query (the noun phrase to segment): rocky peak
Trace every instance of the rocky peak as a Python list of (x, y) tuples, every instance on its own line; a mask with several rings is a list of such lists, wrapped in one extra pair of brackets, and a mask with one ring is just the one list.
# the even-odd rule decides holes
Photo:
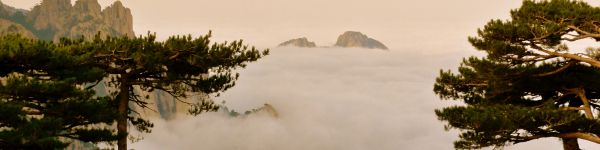
[(92, 14), (96, 15), (97, 14), (99, 15), (101, 12), (101, 7), (97, 0), (80, 0), (76, 1), (74, 6), (73, 7), (75, 11), (81, 12), (87, 14)]
[(59, 8), (70, 8), (72, 6), (71, 1), (72, 0), (43, 0), (40, 4), (40, 5), (48, 7), (46, 6), (57, 6)]
[(71, 5), (71, 0), (43, 0), (40, 4), (35, 6), (26, 16), (26, 21), (22, 24), (35, 33), (38, 38), (48, 40), (52, 40), (56, 41), (63, 37), (74, 38), (78, 38), (82, 36), (88, 37), (92, 37), (99, 32), (104, 36), (127, 36), (131, 37), (135, 36), (133, 29), (133, 18), (129, 9), (124, 7), (120, 1), (116, 1), (115, 3), (103, 10), (97, 0), (77, 0), (74, 5)]
[(66, 17), (71, 13), (69, 13), (72, 7), (70, 0), (44, 0), (38, 5), (34, 6), (27, 18), (27, 20), (33, 24), (34, 29), (39, 30), (51, 28), (56, 28), (54, 29), (60, 28), (62, 24), (64, 24)]
[(119, 0), (116, 1), (110, 6), (114, 7), (118, 7), (125, 8), (121, 1)]
[(119, 1), (117, 1), (102, 11), (102, 15), (104, 16), (104, 22), (114, 29), (115, 32), (127, 35), (127, 36), (131, 37), (135, 36), (134, 32), (133, 31), (133, 17), (129, 8), (124, 7), (122, 3)]
[(354, 31), (346, 31), (346, 32), (339, 36), (335, 45), (335, 46), (342, 47), (352, 47), (363, 48), (382, 49), (388, 49), (385, 45), (378, 41), (374, 39), (370, 38), (364, 34)]
[(35, 6), (33, 9), (40, 9), (47, 8), (44, 10), (70, 10), (72, 6), (71, 1), (72, 0), (43, 0), (40, 4)]
[(306, 37), (301, 37), (303, 38), (299, 38), (286, 41), (280, 44), (279, 43), (279, 47), (287, 46), (304, 47), (311, 48), (316, 47), (316, 44), (313, 42), (309, 41)]

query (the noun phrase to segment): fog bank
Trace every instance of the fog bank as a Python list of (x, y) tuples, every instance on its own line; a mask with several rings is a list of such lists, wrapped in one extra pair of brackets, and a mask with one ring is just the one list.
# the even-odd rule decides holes
[[(245, 110), (261, 106), (265, 103), (272, 104), (279, 113), (279, 119), (266, 115), (255, 115), (244, 118), (233, 118), (221, 113), (205, 114), (197, 117), (183, 116), (169, 122), (155, 120), (156, 126), (151, 134), (144, 135), (145, 139), (131, 146), (137, 149), (166, 149), (273, 150), (286, 149), (295, 150), (318, 149), (341, 150), (362, 150), (367, 149), (390, 150), (453, 149), (452, 143), (458, 136), (456, 131), (447, 132), (443, 130), (443, 123), (437, 120), (433, 110), (458, 103), (440, 100), (432, 93), (432, 85), (440, 68), (448, 69), (457, 67), (461, 58), (472, 54), (445, 53), (430, 53), (431, 49), (393, 50), (388, 51), (364, 49), (327, 49), (278, 48), (271, 50), (272, 54), (242, 70), (240, 78), (236, 86), (217, 98), (218, 101), (226, 100), (229, 107), (238, 110)], [(534, 142), (509, 147), (505, 149), (562, 149), (558, 139), (551, 138)], [(584, 141), (582, 147), (589, 148), (590, 144), (586, 145)]]

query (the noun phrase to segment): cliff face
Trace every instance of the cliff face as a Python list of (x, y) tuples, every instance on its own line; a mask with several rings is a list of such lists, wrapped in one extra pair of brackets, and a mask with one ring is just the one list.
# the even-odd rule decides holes
[(347, 31), (338, 37), (337, 41), (335, 45), (335, 46), (340, 47), (350, 48), (351, 47), (363, 48), (382, 49), (386, 50), (388, 49), (385, 45), (380, 42), (365, 35), (359, 32), (351, 31)]
[(100, 32), (104, 36), (108, 35), (115, 36), (111, 34), (110, 27), (103, 22), (103, 17), (101, 14), (101, 7), (99, 3), (95, 0), (78, 0), (72, 8), (68, 15), (65, 19), (72, 21), (73, 22), (64, 22), (60, 25), (63, 30), (57, 30), (57, 31), (53, 38), (55, 41), (62, 37), (78, 38), (79, 36), (91, 37)]
[(24, 37), (31, 38), (35, 38), (35, 35), (21, 25), (8, 20), (2, 19), (0, 19), (0, 35), (11, 34), (19, 34)]
[(30, 12), (27, 17), (27, 21), (32, 25), (33, 29), (38, 30), (47, 29), (51, 28), (55, 30), (63, 30), (66, 22), (67, 16), (70, 16), (71, 8), (71, 0), (44, 0), (38, 5), (33, 8)]
[(123, 5), (120, 1), (116, 1), (114, 4), (104, 9), (105, 10), (101, 13), (104, 17), (104, 21), (108, 26), (112, 28), (115, 33), (119, 33), (124, 34), (131, 37), (135, 35), (132, 27), (133, 23), (133, 17), (131, 13), (130, 9), (127, 8), (123, 6)]
[[(21, 19), (17, 16), (9, 14), (4, 18), (21, 24), (33, 33), (40, 39), (55, 41), (63, 37), (74, 38), (78, 38), (82, 36), (88, 37), (92, 37), (99, 32), (104, 36), (127, 36), (131, 37), (135, 36), (133, 29), (133, 18), (129, 9), (123, 6), (120, 1), (116, 1), (115, 3), (103, 10), (97, 0), (77, 0), (73, 6), (70, 0), (44, 0), (38, 5), (37, 5), (29, 12), (22, 13), (24, 21), (16, 21)], [(4, 9), (0, 8), (0, 16), (2, 16)]]
[[(133, 29), (133, 18), (130, 9), (124, 7), (120, 1), (117, 1), (103, 10), (97, 0), (77, 0), (73, 6), (70, 0), (43, 0), (40, 4), (34, 7), (31, 11), (19, 10), (3, 4), (0, 1), (0, 34), (19, 33), (27, 37), (49, 40), (57, 40), (63, 37), (78, 38), (82, 36), (91, 37), (100, 32), (104, 35), (115, 36), (121, 36), (125, 35), (131, 37), (135, 36)], [(149, 93), (136, 88), (136, 93), (149, 96), (149, 105), (150, 109), (143, 109), (133, 105), (133, 109), (142, 115), (148, 117), (158, 117), (166, 119), (172, 118), (177, 114), (187, 113), (190, 106), (180, 102), (164, 92), (156, 91)], [(103, 96), (109, 95), (111, 89), (103, 83), (94, 88), (98, 95)], [(200, 94), (184, 100), (193, 104), (209, 96), (208, 95)]]
[(308, 41), (309, 40), (305, 37), (301, 38), (299, 38), (286, 41), (280, 44), (279, 43), (279, 47), (288, 46), (302, 47), (311, 48), (316, 47), (316, 44), (314, 42)]

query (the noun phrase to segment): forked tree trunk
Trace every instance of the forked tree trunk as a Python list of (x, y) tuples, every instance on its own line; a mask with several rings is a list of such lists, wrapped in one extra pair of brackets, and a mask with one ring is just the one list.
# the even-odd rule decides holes
[(117, 141), (118, 150), (127, 150), (127, 127), (128, 113), (129, 93), (129, 86), (123, 83), (122, 82), (119, 88), (119, 93), (117, 97), (118, 103), (118, 110), (119, 116), (117, 119), (117, 128), (118, 134), (124, 136), (119, 138), (118, 143)]
[(579, 146), (577, 138), (562, 138), (562, 141), (564, 150), (582, 150), (579, 147)]

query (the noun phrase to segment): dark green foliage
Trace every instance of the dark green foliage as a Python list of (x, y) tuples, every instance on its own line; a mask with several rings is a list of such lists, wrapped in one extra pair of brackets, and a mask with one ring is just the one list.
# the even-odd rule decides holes
[[(173, 36), (162, 42), (156, 41), (156, 37), (150, 33), (148, 36), (130, 39), (125, 37), (121, 38), (113, 38), (109, 37), (104, 40), (98, 37), (90, 42), (81, 40), (75, 41), (65, 39), (60, 43), (66, 47), (76, 47), (82, 53), (92, 53), (97, 66), (103, 69), (109, 74), (120, 75), (111, 80), (109, 85), (117, 88), (122, 85), (131, 86), (135, 85), (145, 91), (163, 90), (175, 98), (185, 98), (194, 92), (211, 93), (223, 91), (233, 86), (239, 75), (231, 73), (234, 69), (245, 66), (247, 62), (255, 61), (268, 53), (268, 51), (261, 52), (254, 48), (243, 45), (241, 40), (228, 43), (210, 43), (210, 34), (195, 39), (190, 36)], [(215, 110), (219, 108), (211, 102), (204, 101), (192, 105), (192, 115), (208, 110)], [(142, 107), (146, 107), (147, 102), (131, 90), (130, 100)]]
[(99, 68), (93, 67), (91, 63), (85, 63), (85, 56), (74, 56), (69, 49), (60, 48), (46, 42), (27, 39), (14, 35), (0, 36), (0, 149), (54, 149), (67, 147), (70, 140), (60, 140), (69, 139), (90, 142), (108, 142), (116, 140), (119, 136), (116, 135), (114, 129), (100, 128), (99, 123), (112, 124), (117, 116), (116, 111), (109, 97), (96, 97), (94, 91), (84, 88), (82, 84), (101, 80), (105, 73)]
[[(110, 79), (107, 86), (117, 89), (112, 95), (116, 100), (119, 110), (118, 125), (126, 124), (123, 118), (129, 120), (138, 130), (149, 132), (153, 124), (136, 115), (135, 111), (128, 106), (130, 102), (142, 108), (147, 108), (148, 102), (140, 95), (133, 91), (135, 87), (147, 92), (160, 90), (169, 94), (174, 98), (191, 105), (190, 113), (195, 115), (208, 111), (216, 111), (219, 107), (209, 100), (201, 100), (197, 103), (188, 102), (184, 100), (192, 95), (218, 93), (234, 86), (239, 74), (232, 72), (236, 69), (245, 67), (246, 63), (255, 61), (268, 54), (268, 50), (260, 51), (255, 48), (243, 45), (241, 40), (228, 43), (213, 43), (209, 40), (211, 36), (210, 31), (208, 35), (195, 38), (188, 36), (175, 36), (168, 38), (165, 42), (156, 41), (156, 36), (152, 34), (143, 37), (131, 38), (124, 37), (118, 38), (108, 37), (104, 39), (98, 36), (91, 40), (76, 40), (62, 39), (57, 46), (66, 49), (73, 49), (76, 56), (87, 56), (88, 62), (92, 62), (94, 66), (100, 68), (107, 73), (106, 77)], [(118, 142), (120, 149), (125, 147), (123, 139)], [(123, 133), (127, 130), (121, 125), (118, 132)]]
[[(595, 115), (582, 115), (586, 108), (600, 110), (600, 70), (594, 55), (589, 55), (598, 51), (593, 49), (586, 54), (573, 54), (566, 45), (567, 42), (590, 38), (598, 40), (599, 38), (593, 35), (600, 33), (600, 8), (590, 6), (582, 2), (565, 0), (537, 1), (526, 0), (519, 9), (511, 11), (511, 20), (493, 20), (478, 31), (478, 36), (468, 38), (474, 47), (486, 53), (486, 57), (479, 58), (475, 57), (464, 59), (456, 74), (450, 71), (441, 71), (434, 86), (434, 92), (443, 99), (452, 99), (464, 101), (467, 106), (455, 106), (436, 110), (439, 119), (448, 123), (447, 129), (456, 128), (461, 130), (460, 140), (455, 143), (456, 149), (469, 149), (518, 143), (545, 137), (574, 138), (568, 134), (574, 133), (590, 135), (593, 139), (586, 139), (596, 143), (600, 134), (600, 124)], [(589, 102), (589, 108), (583, 102)]]
[(193, 104), (190, 106), (193, 106), (189, 109), (188, 113), (192, 115), (199, 115), (204, 112), (213, 112), (218, 111), (221, 107), (220, 105), (216, 105), (213, 100), (202, 100), (198, 103)]
[[(234, 70), (245, 67), (246, 63), (254, 61), (268, 54), (268, 50), (262, 51), (243, 45), (241, 40), (228, 43), (210, 43), (210, 34), (197, 38), (189, 36), (174, 36), (163, 42), (156, 41), (156, 37), (150, 33), (146, 37), (130, 38), (125, 37), (119, 38), (97, 36), (91, 40), (79, 39), (62, 39), (57, 43), (27, 39), (14, 35), (0, 36), (0, 43), (0, 102), (0, 129), (0, 148), (19, 149), (63, 148), (69, 144), (60, 138), (74, 139), (87, 142), (111, 142), (118, 139), (119, 148), (123, 148), (122, 141), (126, 139), (127, 121), (140, 131), (150, 132), (153, 124), (137, 114), (128, 104), (134, 104), (145, 109), (148, 103), (143, 95), (133, 91), (134, 87), (149, 92), (160, 90), (183, 102), (191, 104), (190, 113), (195, 115), (209, 111), (216, 111), (219, 107), (209, 100), (201, 100), (196, 103), (186, 102), (184, 98), (188, 98), (192, 95), (218, 93), (232, 87), (239, 76)], [(97, 97), (91, 88), (106, 79), (108, 80), (106, 85), (118, 89), (106, 97)], [(111, 128), (101, 129), (117, 121), (118, 135)]]

